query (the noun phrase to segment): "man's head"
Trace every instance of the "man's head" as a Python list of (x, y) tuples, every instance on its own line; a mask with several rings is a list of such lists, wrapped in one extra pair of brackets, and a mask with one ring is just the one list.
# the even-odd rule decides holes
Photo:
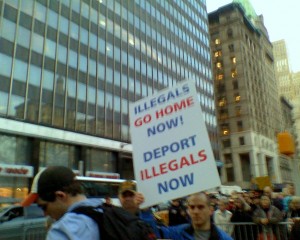
[(171, 199), (171, 204), (176, 207), (180, 206), (180, 199), (173, 199), (172, 201)]
[(228, 201), (224, 199), (220, 199), (218, 202), (218, 206), (219, 210), (224, 211), (225, 211), (228, 205)]
[(112, 203), (112, 200), (110, 196), (106, 196), (105, 199), (105, 203), (109, 205), (113, 204)]
[(270, 207), (271, 203), (271, 201), (269, 197), (264, 195), (260, 198), (260, 204), (263, 209), (266, 209)]
[(286, 186), (288, 190), (288, 194), (291, 196), (294, 196), (295, 194), (295, 188), (293, 184), (287, 184), (287, 186)]
[(264, 186), (263, 193), (264, 195), (269, 197), (270, 199), (272, 196), (272, 192), (273, 192), (271, 187), (267, 186), (265, 188)]
[(194, 228), (194, 229), (205, 230), (209, 230), (210, 228), (210, 219), (211, 213), (210, 208), (210, 204), (209, 200), (205, 194), (206, 193), (195, 193), (197, 194), (190, 195), (187, 200), (187, 207), (188, 213), (191, 218), (192, 224)]
[(129, 181), (129, 180), (121, 183), (119, 187), (119, 199), (122, 206), (125, 210), (135, 213), (137, 211), (138, 207), (136, 201), (135, 203), (136, 187), (136, 183), (133, 181)]
[(35, 199), (32, 197), (31, 202), (37, 201), (38, 205), (43, 209), (46, 215), (48, 215), (57, 220), (67, 211), (68, 207), (76, 201), (78, 196), (83, 194), (83, 191), (80, 185), (80, 183), (75, 180), (75, 176), (71, 169), (63, 166), (53, 166), (45, 169), (37, 174), (34, 179), (32, 186), (31, 193), (35, 195)]

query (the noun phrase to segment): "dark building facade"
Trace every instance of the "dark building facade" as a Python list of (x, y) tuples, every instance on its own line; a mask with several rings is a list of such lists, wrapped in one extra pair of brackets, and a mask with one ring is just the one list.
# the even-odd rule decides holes
[(166, 87), (171, 86), (184, 79), (191, 79), (195, 82), (214, 153), (218, 158), (217, 130), (213, 94), (207, 13), (204, 0), (172, 1), (118, 0), (0, 0), (0, 149), (1, 168), (0, 177), (0, 196), (13, 197), (22, 197), (27, 194), (31, 178), (40, 168), (50, 165), (63, 165), (71, 167), (84, 175), (91, 171), (98, 173), (119, 173), (122, 178), (133, 178), (128, 109), (129, 103), (135, 101)]

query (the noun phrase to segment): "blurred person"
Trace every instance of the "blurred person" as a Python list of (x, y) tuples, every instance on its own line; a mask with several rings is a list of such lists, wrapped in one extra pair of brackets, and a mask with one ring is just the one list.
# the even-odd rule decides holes
[[(260, 200), (260, 206), (254, 211), (253, 215), (253, 219), (254, 223), (259, 224), (259, 239), (264, 239), (266, 235), (269, 239), (276, 239), (275, 234), (278, 231), (275, 231), (276, 226), (275, 224), (279, 223), (282, 219), (282, 215), (279, 209), (272, 205), (271, 202), (270, 198), (267, 196), (263, 195)], [(280, 239), (280, 236), (277, 236), (278, 239)]]
[(144, 209), (142, 210), (141, 211), (140, 206), (144, 201), (144, 195), (141, 193), (136, 191), (136, 184), (134, 181), (128, 180), (123, 182), (119, 185), (119, 190), (118, 197), (122, 207), (124, 209), (130, 213), (137, 216), (142, 220), (147, 223), (151, 226), (157, 238), (160, 238), (161, 234), (158, 227), (162, 225), (161, 221), (156, 219), (154, 214), (152, 213), (151, 208)]
[(295, 194), (295, 189), (293, 185), (294, 184), (287, 184), (285, 188), (283, 189), (283, 193), (284, 197), (282, 201), (283, 205), (283, 209), (285, 212), (285, 213), (287, 212), (289, 207), (289, 203), (291, 200), (292, 196), (296, 195)]
[(234, 226), (233, 236), (235, 240), (254, 239), (256, 239), (257, 233), (257, 229), (251, 225), (243, 225), (243, 223), (247, 223), (252, 222), (251, 211), (246, 211), (247, 207), (245, 207), (245, 202), (240, 198), (235, 198), (234, 202), (235, 206), (233, 209), (232, 213), (231, 222), (238, 224)]
[(250, 204), (251, 210), (250, 209), (251, 215), (252, 216), (254, 212), (260, 205), (260, 196), (254, 195), (252, 198), (252, 204)]
[(292, 227), (290, 234), (289, 240), (299, 240), (300, 238), (300, 221), (296, 221)]
[(293, 196), (291, 199), (289, 206), (289, 208), (288, 217), (295, 218), (300, 218), (300, 196)]
[(169, 208), (168, 209), (169, 222), (169, 226), (173, 226), (185, 223), (188, 223), (188, 219), (186, 210), (184, 206), (181, 203), (180, 199), (173, 199)]
[(102, 206), (107, 207), (113, 207), (112, 200), (110, 196), (106, 196), (105, 199), (105, 201), (102, 205)]
[(251, 207), (252, 202), (252, 198), (251, 198), (249, 193), (248, 192), (244, 192), (243, 195), (243, 197), (246, 203)]
[(213, 194), (209, 194), (209, 198), (211, 206), (214, 207), (214, 211), (217, 210), (218, 206), (218, 200), (217, 196)]
[(263, 195), (268, 196), (270, 198), (271, 202), (271, 204), (278, 208), (281, 211), (283, 211), (283, 206), (282, 199), (276, 197), (274, 193), (273, 192), (272, 188), (268, 186), (264, 187), (263, 191)]
[[(82, 239), (100, 239), (100, 232), (97, 223), (88, 216), (71, 212), (74, 209), (81, 206), (88, 206), (95, 207), (99, 206), (99, 202), (95, 200), (90, 200), (86, 198), (81, 187), (80, 183), (75, 180), (75, 175), (71, 169), (63, 166), (51, 166), (40, 172), (35, 177), (32, 186), (31, 193), (27, 199), (23, 203), (24, 206), (37, 201), (38, 205), (42, 208), (46, 215), (48, 215), (55, 220), (51, 226), (47, 234), (47, 240)], [(100, 208), (99, 211), (103, 211)]]
[(229, 198), (228, 201), (227, 208), (226, 209), (231, 212), (233, 211), (235, 207), (234, 200), (233, 198)]
[(288, 221), (292, 222), (296, 221), (300, 219), (300, 197), (298, 196), (293, 196), (289, 204), (289, 208), (286, 216)]
[(215, 225), (223, 230), (229, 235), (231, 235), (233, 230), (233, 226), (229, 224), (231, 223), (231, 221), (232, 213), (226, 209), (228, 204), (228, 200), (226, 199), (220, 199), (218, 203), (218, 209), (215, 211), (213, 216), (214, 222)]
[(208, 240), (232, 240), (232, 238), (225, 232), (211, 223), (211, 218), (210, 202), (208, 196), (204, 193), (198, 193), (190, 195), (187, 199), (187, 211), (192, 223), (178, 225), (178, 226), (163, 228), (164, 234), (164, 238), (170, 239), (181, 240), (191, 240), (195, 239)]
[(140, 212), (139, 206), (144, 202), (144, 197), (141, 193), (137, 192), (136, 191), (136, 183), (133, 181), (128, 180), (123, 182), (122, 182), (119, 187), (119, 192), (118, 196), (121, 206), (126, 210), (131, 213), (135, 215), (138, 215)]

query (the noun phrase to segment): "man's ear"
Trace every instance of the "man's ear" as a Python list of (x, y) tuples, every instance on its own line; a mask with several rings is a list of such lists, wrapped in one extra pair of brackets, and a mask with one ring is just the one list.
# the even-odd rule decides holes
[(56, 198), (60, 200), (62, 200), (66, 199), (67, 195), (65, 192), (61, 191), (56, 191), (55, 194)]

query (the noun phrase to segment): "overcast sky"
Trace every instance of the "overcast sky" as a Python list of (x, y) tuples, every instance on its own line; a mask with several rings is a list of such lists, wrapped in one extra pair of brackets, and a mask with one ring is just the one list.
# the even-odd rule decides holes
[[(257, 15), (263, 14), (264, 19), (264, 23), (268, 31), (271, 42), (283, 39), (285, 40), (288, 51), (289, 61), (291, 71), (296, 72), (300, 71), (300, 20), (299, 16), (300, 6), (300, 0), (250, 0), (255, 10)], [(232, 2), (232, 0), (206, 0), (207, 8), (208, 13), (212, 12), (220, 7)]]

